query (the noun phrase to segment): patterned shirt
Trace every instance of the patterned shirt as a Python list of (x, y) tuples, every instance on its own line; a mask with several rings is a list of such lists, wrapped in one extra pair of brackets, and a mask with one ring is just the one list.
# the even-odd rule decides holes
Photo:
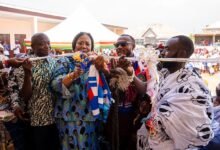
[[(17, 69), (14, 69), (10, 70), (9, 74), (6, 79), (3, 83), (5, 85), (1, 86), (1, 96), (5, 97), (7, 100), (7, 106), (6, 104), (3, 108), (3, 104), (2, 107), (3, 109), (6, 108), (10, 110), (13, 110), (14, 107), (19, 106), (20, 102), (21, 102), (20, 100), (19, 93), (22, 87), (23, 83), (23, 76), (19, 76), (18, 70), (22, 72), (24, 70), (21, 68)], [(0, 76), (1, 80), (3, 79)]]
[(56, 61), (57, 60), (52, 58), (48, 58), (46, 59), (38, 60), (33, 62), (32, 77), (32, 90), (33, 92), (28, 104), (28, 108), (30, 116), (31, 124), (33, 126), (42, 126), (49, 125), (54, 123), (54, 106), (52, 94), (49, 89), (49, 84), (52, 76), (52, 72), (55, 67)]
[(5, 73), (0, 72), (0, 109), (1, 113), (0, 118), (5, 121), (9, 121), (15, 117), (13, 113), (14, 109), (18, 107), (24, 108), (24, 103), (22, 103), (22, 100), (19, 94), (23, 84), (23, 75), (21, 76), (20, 72), (23, 73), (23, 71), (22, 67), (14, 69), (9, 69), (8, 72), (6, 76), (4, 75)]
[(3, 76), (3, 73), (0, 72), (0, 110), (4, 110), (8, 108), (9, 106), (9, 101), (7, 97), (8, 97), (7, 85), (5, 85), (4, 80), (2, 76)]
[[(12, 68), (9, 74), (8, 81), (8, 88), (10, 92), (10, 96), (12, 107), (17, 106), (19, 105), (22, 109), (26, 110), (26, 105), (22, 98), (20, 96), (20, 92), (22, 88), (24, 80), (24, 71), (22, 66), (18, 67), (20, 68)], [(29, 55), (21, 53), (20, 52), (20, 57), (16, 57), (18, 58), (33, 57), (33, 55)]]
[(14, 68), (11, 72), (9, 76), (9, 82), (8, 84), (11, 92), (10, 97), (13, 102), (17, 102), (19, 106), (21, 106), (23, 109), (25, 106), (24, 101), (22, 99), (19, 95), (23, 85), (24, 79), (24, 72), (22, 67), (18, 67), (20, 68)]

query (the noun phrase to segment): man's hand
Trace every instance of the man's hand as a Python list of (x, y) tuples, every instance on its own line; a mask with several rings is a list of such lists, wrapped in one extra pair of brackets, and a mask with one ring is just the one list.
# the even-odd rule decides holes
[(117, 66), (117, 60), (113, 58), (111, 58), (110, 61), (110, 67), (111, 69), (115, 69)]
[(97, 58), (98, 54), (93, 51), (89, 51), (91, 52), (86, 53), (87, 56), (91, 62), (95, 62), (93, 61)]
[(129, 60), (125, 59), (125, 56), (124, 56), (120, 57), (120, 58), (118, 62), (117, 67), (119, 67), (125, 70), (130, 77), (133, 73), (133, 68), (131, 62)]
[(19, 67), (24, 63), (25, 59), (24, 59), (10, 58), (12, 59), (7, 60), (8, 65), (12, 67), (18, 68)]
[(14, 109), (14, 115), (18, 118), (22, 120), (26, 121), (29, 119), (24, 116), (25, 114), (23, 110), (18, 106), (17, 105)]
[(93, 62), (97, 70), (100, 71), (104, 68), (104, 65), (105, 61), (103, 56), (99, 56), (95, 59), (94, 60)]
[(29, 59), (25, 59), (25, 60), (22, 65), (24, 71), (26, 75), (29, 74), (27, 75), (31, 75), (32, 71), (31, 72), (32, 66), (32, 64), (30, 60)]

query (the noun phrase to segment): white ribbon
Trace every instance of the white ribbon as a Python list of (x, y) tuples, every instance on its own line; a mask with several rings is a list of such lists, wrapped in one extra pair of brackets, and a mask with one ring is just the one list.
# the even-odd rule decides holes
[[(155, 50), (151, 50), (147, 49), (144, 53), (141, 53), (139, 57), (125, 57), (125, 59), (133, 61), (139, 61), (141, 60), (147, 62), (155, 62), (155, 63), (159, 61), (176, 62), (199, 62), (216, 63), (220, 63), (220, 57), (214, 58), (158, 58), (158, 54), (159, 52)], [(56, 55), (41, 57), (30, 58), (30, 61), (32, 61), (44, 59), (51, 57), (57, 58), (58, 57), (73, 56), (77, 54), (75, 53), (68, 53), (66, 54)], [(121, 57), (116, 56), (112, 56), (102, 55), (104, 57), (108, 59), (115, 58), (113, 59), (118, 59)], [(92, 55), (94, 56), (88, 56), (92, 58), (96, 57), (97, 56)], [(157, 52), (152, 52), (155, 51)]]
[(151, 101), (153, 105), (156, 100), (156, 96), (158, 91), (159, 85), (158, 86), (159, 81), (159, 77), (158, 73), (157, 68), (158, 59), (160, 52), (152, 48), (148, 48), (143, 54), (143, 52), (139, 54), (139, 60), (145, 64), (146, 65), (147, 65), (148, 72), (150, 76), (150, 79), (147, 79), (147, 89), (146, 93), (151, 97)]

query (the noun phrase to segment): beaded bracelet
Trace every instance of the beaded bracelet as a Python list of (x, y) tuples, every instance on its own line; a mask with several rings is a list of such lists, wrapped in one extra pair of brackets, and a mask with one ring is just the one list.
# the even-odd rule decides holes
[(70, 77), (70, 72), (68, 75), (67, 73), (67, 78), (70, 79), (71, 82), (73, 80), (71, 76)]
[(71, 80), (71, 81), (75, 80), (75, 75), (74, 71), (72, 76), (71, 77), (71, 73), (67, 74), (67, 78)]

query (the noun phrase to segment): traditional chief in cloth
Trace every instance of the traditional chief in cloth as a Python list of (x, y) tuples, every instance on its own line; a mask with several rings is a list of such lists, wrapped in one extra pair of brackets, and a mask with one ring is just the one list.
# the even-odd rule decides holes
[[(211, 100), (211, 96), (210, 92), (205, 84), (199, 75), (192, 69), (186, 68), (184, 62), (163, 62), (162, 65), (163, 66), (159, 73), (160, 73), (160, 80), (159, 89), (156, 101), (153, 103), (153, 107), (151, 113), (148, 117), (148, 119), (146, 122), (146, 126), (148, 130), (148, 141), (151, 149), (165, 150), (184, 149), (197, 149), (202, 148), (208, 144), (210, 140), (214, 137), (214, 129), (212, 128), (213, 120), (213, 105)], [(180, 35), (181, 36), (171, 37), (166, 44), (162, 53), (162, 56), (166, 58), (189, 58), (194, 51), (194, 47), (192, 41), (188, 37)]]

